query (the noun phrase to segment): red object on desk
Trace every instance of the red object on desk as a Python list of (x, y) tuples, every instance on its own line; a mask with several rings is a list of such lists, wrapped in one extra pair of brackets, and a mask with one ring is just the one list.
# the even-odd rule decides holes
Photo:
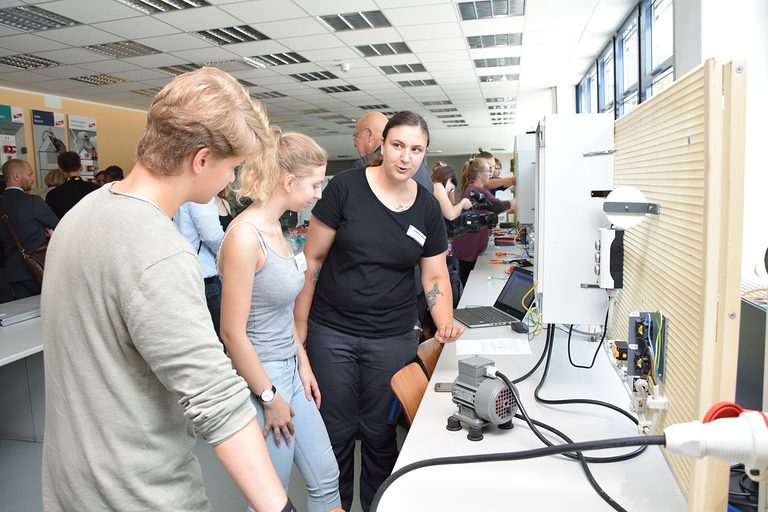
[(494, 245), (499, 246), (509, 246), (514, 245), (516, 241), (515, 237), (511, 236), (496, 236), (494, 239)]

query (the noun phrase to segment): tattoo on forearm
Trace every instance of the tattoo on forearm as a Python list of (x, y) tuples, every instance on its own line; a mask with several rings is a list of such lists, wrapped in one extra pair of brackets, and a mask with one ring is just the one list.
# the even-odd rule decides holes
[(426, 294), (427, 305), (430, 310), (436, 305), (439, 296), (444, 294), (440, 290), (437, 284), (435, 284), (432, 289), (428, 292)]
[(322, 267), (317, 267), (314, 271), (312, 275), (312, 283), (313, 287), (316, 287), (318, 281), (321, 268)]

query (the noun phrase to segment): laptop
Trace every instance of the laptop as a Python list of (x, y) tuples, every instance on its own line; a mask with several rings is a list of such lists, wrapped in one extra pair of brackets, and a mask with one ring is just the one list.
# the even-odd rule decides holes
[[(454, 310), (454, 318), (471, 328), (507, 325), (522, 321), (531, 305), (534, 298), (533, 292), (526, 295), (533, 285), (533, 274), (530, 270), (519, 267), (514, 267), (496, 301), (493, 306), (469, 307)], [(523, 297), (525, 297), (525, 308), (522, 304)]]

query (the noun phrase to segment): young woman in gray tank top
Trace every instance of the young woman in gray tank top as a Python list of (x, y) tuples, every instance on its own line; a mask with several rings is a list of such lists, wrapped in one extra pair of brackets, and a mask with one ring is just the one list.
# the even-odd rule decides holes
[(279, 219), (286, 210), (300, 211), (320, 197), (327, 159), (326, 152), (310, 138), (298, 133), (281, 134), (276, 130), (275, 137), (280, 171), (276, 183), (264, 183), (263, 177), (252, 173), (241, 173), (237, 196), (251, 198), (254, 202), (231, 222), (220, 250), (219, 261), (222, 284), (221, 336), (237, 371), (249, 385), (270, 456), (283, 485), (287, 489), (294, 462), (307, 483), (309, 512), (329, 511), (340, 506), (337, 464), (320, 412), (321, 395), (304, 348), (295, 334), (293, 312), (295, 298), (303, 287), (306, 264), (302, 253), (295, 256), (283, 236)]

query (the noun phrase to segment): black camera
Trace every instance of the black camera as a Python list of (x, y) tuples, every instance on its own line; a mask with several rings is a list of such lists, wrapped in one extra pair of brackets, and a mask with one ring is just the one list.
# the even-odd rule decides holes
[(479, 192), (471, 191), (469, 197), (472, 204), (471, 208), (463, 211), (460, 216), (453, 220), (447, 222), (447, 232), (449, 238), (455, 237), (465, 233), (474, 233), (479, 231), (482, 226), (494, 227), (498, 221), (498, 214), (501, 210), (500, 206), (486, 201), (485, 194)]

